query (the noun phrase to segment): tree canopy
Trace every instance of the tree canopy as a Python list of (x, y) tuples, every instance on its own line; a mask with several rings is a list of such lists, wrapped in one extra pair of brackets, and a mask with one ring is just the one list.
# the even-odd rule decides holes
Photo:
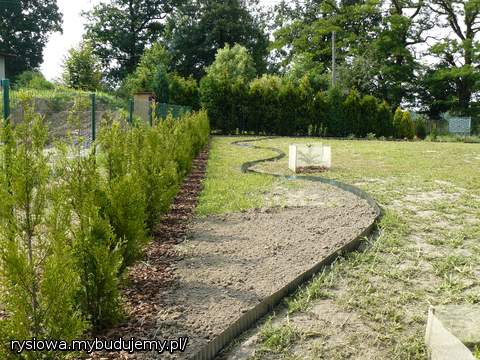
[(7, 73), (13, 79), (19, 74), (24, 71), (37, 69), (41, 64), (43, 60), (43, 51), (48, 39), (50, 33), (63, 30), (61, 29), (62, 16), (59, 10), (56, 0), (37, 0), (33, 3), (28, 0), (15, 0), (5, 1), (0, 1), (0, 52), (15, 56), (7, 62)]
[[(173, 57), (172, 65), (176, 71), (185, 76), (193, 75), (194, 77), (199, 78), (204, 75), (206, 67), (213, 63), (217, 51), (225, 46), (239, 44), (247, 48), (253, 58), (256, 69), (262, 74), (266, 69), (268, 38), (262, 16), (259, 12), (248, 7), (247, 2), (238, 0), (193, 0), (179, 7), (169, 21), (166, 36), (166, 40)], [(254, 7), (257, 1), (249, 2)]]
[[(86, 32), (84, 39), (92, 49), (77, 54), (77, 60), (82, 59), (91, 66), (77, 68), (97, 78), (101, 72), (104, 84), (113, 89), (125, 90), (123, 95), (143, 88), (163, 93), (172, 93), (174, 84), (182, 84), (182, 97), (195, 97), (196, 83), (206, 75), (211, 81), (218, 65), (226, 55), (239, 52), (235, 46), (239, 44), (252, 60), (250, 64), (257, 77), (266, 73), (285, 76), (295, 86), (306, 83), (316, 91), (326, 91), (331, 87), (332, 63), (332, 33), (336, 33), (337, 88), (345, 95), (356, 89), (360, 97), (371, 95), (387, 102), (392, 108), (411, 106), (436, 118), (446, 111), (469, 115), (480, 114), (478, 99), (480, 87), (480, 2), (476, 0), (297, 0), (283, 1), (268, 10), (259, 0), (105, 0), (83, 15), (86, 19)], [(0, 0), (0, 52), (16, 55), (16, 59), (7, 63), (7, 72), (14, 78), (25, 70), (36, 71), (42, 61), (42, 52), (50, 32), (61, 30), (61, 18), (56, 1), (37, 0), (34, 7), (28, 0)], [(232, 74), (236, 71), (226, 61), (221, 65)]]
[(91, 41), (95, 54), (101, 59), (103, 70), (111, 83), (115, 84), (134, 71), (145, 49), (160, 38), (163, 33), (166, 16), (171, 13), (176, 5), (181, 0), (111, 0), (110, 2), (97, 5), (93, 10), (84, 14), (87, 20), (85, 37)]
[(64, 84), (71, 88), (88, 91), (94, 91), (99, 90), (102, 86), (102, 74), (100, 70), (100, 61), (93, 53), (93, 49), (91, 43), (87, 41), (82, 43), (76, 48), (70, 49), (68, 56), (65, 60), (64, 65), (63, 80)]

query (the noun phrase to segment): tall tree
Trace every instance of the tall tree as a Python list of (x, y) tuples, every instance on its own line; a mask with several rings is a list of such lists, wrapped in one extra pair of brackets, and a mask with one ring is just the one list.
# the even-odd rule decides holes
[(365, 49), (370, 42), (375, 38), (381, 18), (378, 1), (374, 0), (361, 1), (357, 0), (339, 2), (332, 0), (307, 0), (303, 2), (296, 1), (292, 4), (284, 2), (279, 5), (275, 22), (277, 29), (274, 33), (275, 39), (273, 43), (274, 48), (282, 59), (281, 68), (288, 69), (290, 64), (307, 60), (313, 64), (309, 67), (314, 71), (329, 71), (331, 67), (331, 49), (332, 31), (336, 32), (337, 59), (340, 64), (350, 57)]
[(163, 46), (158, 43), (154, 43), (150, 48), (146, 49), (140, 60), (138, 65), (134, 72), (128, 75), (123, 85), (123, 89), (126, 94), (132, 95), (137, 92), (149, 91), (153, 91), (156, 74), (160, 68), (164, 69), (168, 66), (171, 60), (170, 55)]
[(123, 79), (130, 73), (134, 71), (146, 47), (159, 39), (164, 29), (165, 18), (181, 0), (113, 0), (108, 3), (102, 3), (94, 7), (92, 11), (83, 13), (87, 20), (86, 31), (86, 38), (91, 40), (96, 55), (100, 57), (105, 72), (109, 81), (114, 84)]
[(256, 74), (253, 59), (245, 47), (236, 44), (233, 48), (228, 45), (218, 51), (214, 61), (206, 70), (206, 76), (203, 77), (200, 83), (200, 91), (202, 104), (207, 111), (213, 127), (219, 129), (227, 133), (233, 132), (238, 124), (242, 124), (245, 119), (244, 107), (242, 103), (246, 100), (243, 94), (246, 94), (249, 83), (255, 78)]
[(32, 70), (38, 68), (43, 60), (43, 50), (48, 39), (49, 34), (56, 31), (62, 31), (61, 25), (62, 17), (59, 11), (56, 0), (37, 0), (33, 2), (29, 0), (5, 0), (0, 2), (0, 52), (11, 54), (16, 57), (11, 61), (7, 61), (7, 72), (12, 79), (25, 70)]
[(100, 61), (93, 53), (93, 49), (89, 41), (84, 41), (76, 48), (70, 49), (68, 56), (65, 60), (63, 67), (64, 68), (62, 76), (63, 77), (63, 81), (68, 87), (88, 91), (94, 91), (99, 90), (102, 86), (102, 74), (100, 70)]
[(428, 32), (434, 25), (426, 5), (423, 0), (392, 0), (383, 4), (383, 12), (382, 21), (377, 31), (376, 37), (363, 53), (358, 54), (344, 70), (347, 76), (346, 83), (351, 87), (355, 87), (363, 93), (371, 93), (386, 100), (395, 107), (406, 101), (413, 101), (417, 91), (416, 79), (419, 69), (419, 64), (415, 56), (414, 50), (417, 45), (425, 42)]
[(458, 103), (458, 111), (469, 114), (472, 96), (479, 88), (480, 73), (478, 69), (480, 65), (479, 51), (480, 45), (477, 36), (480, 31), (480, 2), (477, 0), (431, 0), (430, 9), (434, 11), (437, 15), (441, 26), (449, 30), (441, 40), (431, 47), (431, 53), (441, 59), (434, 77), (430, 78), (437, 82), (444, 83), (449, 83), (455, 89), (455, 93)]
[(227, 45), (231, 46), (238, 44), (246, 47), (252, 56), (258, 72), (265, 72), (268, 42), (268, 38), (264, 30), (265, 26), (262, 16), (256, 7), (259, 1), (223, 0), (193, 0), (179, 9), (170, 20), (167, 35), (168, 46), (173, 55), (173, 66), (176, 71), (185, 76), (193, 75), (194, 77), (199, 78), (204, 75), (206, 67), (214, 62), (217, 51)]

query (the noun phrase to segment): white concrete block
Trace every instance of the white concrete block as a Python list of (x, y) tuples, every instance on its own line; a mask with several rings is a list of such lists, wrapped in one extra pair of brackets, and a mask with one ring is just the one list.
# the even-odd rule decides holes
[(331, 146), (324, 146), (321, 144), (291, 144), (289, 147), (289, 169), (293, 171), (293, 172), (297, 172), (299, 168), (331, 168), (332, 160)]

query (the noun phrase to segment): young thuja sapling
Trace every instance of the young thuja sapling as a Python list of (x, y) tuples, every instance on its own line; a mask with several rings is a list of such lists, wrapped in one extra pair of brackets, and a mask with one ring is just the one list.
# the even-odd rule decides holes
[[(55, 338), (72, 339), (81, 335), (87, 326), (77, 306), (75, 297), (80, 288), (79, 276), (73, 264), (71, 245), (64, 236), (70, 223), (69, 212), (63, 209), (64, 199), (58, 191), (58, 184), (53, 181), (48, 157), (44, 151), (47, 138), (47, 129), (41, 116), (35, 112), (32, 98), (20, 91), (18, 96), (23, 116), (22, 122), (14, 128), (8, 122), (1, 131), (2, 139), (0, 163), (3, 171), (0, 182), (0, 303), (7, 316), (0, 319), (0, 337), (6, 339), (28, 339), (34, 337), (40, 339)], [(7, 344), (1, 343), (0, 354), (8, 354)], [(33, 355), (26, 354), (26, 358), (33, 358)]]

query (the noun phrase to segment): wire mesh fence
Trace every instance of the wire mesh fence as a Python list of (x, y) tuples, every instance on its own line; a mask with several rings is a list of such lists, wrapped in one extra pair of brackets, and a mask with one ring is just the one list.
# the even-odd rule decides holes
[(156, 105), (156, 114), (158, 118), (163, 119), (161, 118), (166, 118), (170, 113), (174, 119), (182, 117), (182, 116), (191, 112), (191, 107), (187, 106), (178, 105), (174, 104), (159, 103), (157, 104)]
[(170, 115), (175, 119), (191, 112), (191, 107), (172, 104), (160, 103), (156, 104), (150, 98), (144, 99), (123, 99), (104, 93), (92, 93), (68, 89), (45, 90), (23, 89), (18, 90), (10, 88), (8, 80), (2, 80), (0, 90), (0, 109), (1, 117), (8, 120), (14, 126), (23, 122), (25, 102), (34, 107), (36, 113), (41, 114), (48, 129), (48, 143), (52, 145), (56, 141), (66, 139), (70, 134), (84, 139), (83, 143), (88, 147), (101, 130), (102, 126), (109, 126), (114, 119), (120, 119), (127, 120), (131, 125), (135, 122), (143, 122), (153, 124), (155, 118), (159, 120), (163, 119)]
[(28, 89), (15, 90), (9, 89), (9, 81), (2, 81), (0, 95), (1, 103), (0, 107), (2, 118), (7, 119), (14, 127), (23, 122), (26, 103), (33, 107), (34, 111), (42, 116), (48, 129), (48, 143), (52, 145), (55, 141), (65, 139), (71, 132), (76, 132), (76, 136), (83, 136), (87, 147), (95, 138), (103, 123), (102, 119), (106, 116), (110, 119), (122, 116), (128, 118), (128, 101), (102, 93), (93, 93), (69, 90), (51, 90), (47, 91)]

